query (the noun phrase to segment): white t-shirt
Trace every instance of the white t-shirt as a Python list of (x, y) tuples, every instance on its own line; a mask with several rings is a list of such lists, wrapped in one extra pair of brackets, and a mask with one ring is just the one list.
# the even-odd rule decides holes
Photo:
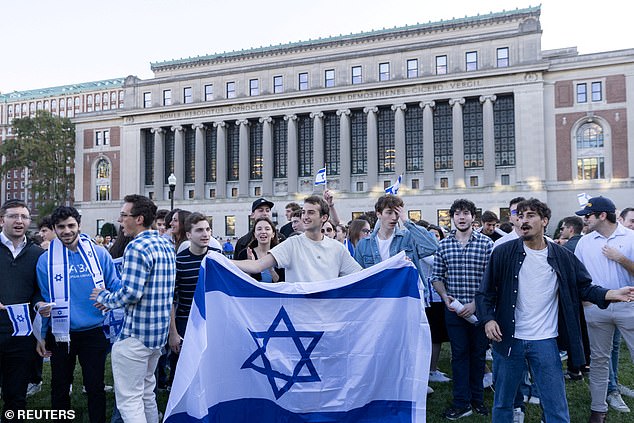
[(305, 234), (290, 237), (270, 250), (277, 263), (277, 267), (285, 269), (285, 282), (304, 282), (328, 280), (360, 271), (361, 267), (350, 254), (344, 244), (324, 236), (321, 241), (313, 241), (307, 238)]
[(515, 338), (525, 340), (540, 340), (558, 337), (558, 284), (556, 272), (547, 262), (548, 248), (541, 250), (532, 250), (524, 246), (526, 255), (518, 276), (518, 293), (515, 311)]
[(387, 239), (383, 240), (379, 238), (378, 234), (377, 233), (376, 240), (377, 244), (379, 253), (381, 257), (381, 260), (384, 261), (390, 258), (390, 247), (392, 242), (394, 238), (394, 233), (396, 232), (392, 232), (391, 236)]

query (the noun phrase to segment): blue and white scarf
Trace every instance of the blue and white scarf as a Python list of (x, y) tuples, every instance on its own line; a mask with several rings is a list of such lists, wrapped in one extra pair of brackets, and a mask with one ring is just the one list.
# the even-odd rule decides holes
[[(70, 342), (70, 284), (69, 255), (68, 250), (59, 239), (54, 239), (50, 244), (48, 251), (48, 267), (49, 289), (51, 301), (56, 304), (53, 308), (51, 314), (52, 332), (57, 342)], [(77, 250), (91, 273), (95, 287), (104, 289), (105, 285), (102, 268), (97, 258), (96, 252), (93, 244), (88, 236), (84, 234), (80, 234), (77, 246)]]

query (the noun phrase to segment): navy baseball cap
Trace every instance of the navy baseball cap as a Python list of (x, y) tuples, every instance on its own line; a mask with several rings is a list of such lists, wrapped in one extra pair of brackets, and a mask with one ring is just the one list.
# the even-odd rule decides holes
[(615, 212), (616, 208), (614, 203), (609, 199), (602, 196), (590, 198), (586, 204), (584, 208), (574, 213), (579, 216), (583, 216), (587, 215), (591, 213), (608, 212)]
[(252, 203), (252, 212), (253, 212), (258, 208), (264, 205), (266, 205), (270, 208), (272, 209), (274, 207), (274, 203), (265, 199), (266, 198), (259, 198)]

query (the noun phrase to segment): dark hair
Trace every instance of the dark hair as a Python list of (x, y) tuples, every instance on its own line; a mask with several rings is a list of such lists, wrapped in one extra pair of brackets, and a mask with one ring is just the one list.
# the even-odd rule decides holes
[[(184, 232), (191, 232), (192, 226), (202, 221), (208, 221), (206, 217), (201, 213), (197, 212), (193, 212), (187, 216), (184, 222)], [(179, 221), (180, 219), (180, 213), (179, 215)]]
[(630, 207), (626, 207), (628, 208), (625, 208), (621, 211), (619, 216), (620, 216), (621, 219), (625, 219), (628, 213), (632, 211), (634, 211), (634, 208)]
[[(617, 222), (616, 213), (614, 212), (605, 212), (606, 214), (606, 221), (607, 219), (610, 223), (614, 223), (613, 224)], [(599, 214), (600, 216), (600, 213), (597, 213), (597, 218)]]
[(517, 210), (518, 214), (520, 214), (527, 210), (529, 210), (537, 212), (541, 218), (546, 218), (550, 220), (551, 216), (551, 211), (547, 204), (542, 202), (535, 198), (530, 198), (530, 199), (522, 201), (518, 203)]
[(415, 223), (419, 226), (424, 227), (422, 228), (428, 229), (430, 225), (431, 224), (427, 221), (422, 219)]
[(124, 196), (124, 202), (133, 204), (130, 213), (133, 216), (143, 216), (143, 227), (150, 228), (155, 219), (157, 207), (153, 201), (149, 198), (145, 196), (137, 194), (133, 194)]
[(509, 208), (516, 204), (518, 204), (521, 202), (527, 200), (523, 197), (516, 197), (512, 199), (511, 199), (509, 203)]
[(584, 224), (582, 219), (578, 216), (569, 216), (565, 218), (564, 218), (562, 222), (562, 226), (564, 227), (568, 227), (569, 226), (573, 228), (573, 232), (576, 234), (581, 234)]
[(348, 237), (349, 241), (356, 247), (357, 244), (361, 237), (361, 231), (366, 224), (370, 224), (368, 220), (359, 218), (352, 221), (350, 225), (349, 224)]
[(115, 240), (112, 245), (108, 250), (114, 260), (115, 259), (123, 256), (125, 249), (128, 244), (134, 237), (129, 235), (125, 235), (122, 233), (115, 238)]
[(324, 215), (329, 215), (329, 207), (326, 201), (321, 197), (313, 195), (308, 197), (304, 199), (304, 203), (306, 203), (319, 206), (319, 209), (320, 217)]
[(165, 220), (166, 216), (170, 213), (170, 211), (166, 209), (159, 209), (158, 211), (157, 209), (155, 220), (157, 220), (161, 219)]
[(175, 214), (182, 210), (178, 208), (174, 208), (167, 213), (164, 219), (165, 219), (165, 222), (166, 228), (171, 228), (171, 221), (173, 217), (174, 213)]
[(291, 203), (286, 204), (285, 209), (289, 208), (294, 212), (298, 210), (301, 210), (301, 206), (298, 203), (294, 202), (289, 202)]
[(69, 218), (74, 218), (79, 225), (81, 222), (81, 216), (78, 211), (78, 210), (73, 207), (69, 206), (58, 206), (52, 213), (50, 218), (52, 223), (54, 227), (60, 222)]
[(499, 220), (497, 216), (494, 212), (488, 210), (484, 212), (483, 213), (481, 217), (481, 222), (496, 222), (496, 224)]
[(291, 218), (296, 217), (301, 218), (302, 213), (300, 208), (300, 210), (296, 210), (292, 212), (291, 217)]
[(17, 208), (21, 207), (25, 208), (30, 211), (29, 207), (27, 205), (24, 201), (16, 199), (10, 199), (12, 200), (7, 200), (0, 208), (0, 216), (4, 216), (7, 210), (11, 208)]
[(440, 227), (436, 225), (430, 224), (427, 229), (428, 231), (435, 230), (439, 233), (440, 240), (444, 239), (444, 231)]
[(250, 241), (248, 245), (251, 249), (257, 247), (258, 243), (255, 237), (255, 231), (256, 227), (259, 222), (264, 221), (268, 223), (271, 227), (273, 231), (273, 236), (270, 242), (270, 248), (272, 248), (279, 244), (279, 239), (277, 234), (276, 227), (272, 220), (267, 217), (261, 217), (256, 219), (250, 234)]
[(507, 221), (500, 223), (499, 229), (506, 233), (510, 233), (513, 229), (513, 225), (508, 221)]
[(44, 227), (49, 228), (47, 229), (53, 230), (53, 225), (52, 220), (50, 215), (46, 215), (48, 216), (44, 216), (40, 221), (38, 225), (38, 230), (40, 230)]
[(357, 217), (357, 219), (359, 219), (364, 220), (368, 222), (371, 228), (375, 226), (378, 219), (375, 211), (368, 211)]
[(453, 203), (450, 209), (450, 216), (453, 217), (456, 211), (462, 210), (463, 211), (469, 211), (474, 218), (476, 217), (476, 209), (475, 205), (472, 201), (465, 199), (456, 199)]
[(396, 207), (403, 207), (404, 203), (402, 199), (392, 194), (387, 194), (380, 197), (375, 204), (375, 211), (380, 214), (384, 209), (389, 208), (393, 209)]
[(176, 232), (172, 231), (172, 237), (175, 243), (175, 248), (177, 251), (181, 244), (187, 239), (185, 227), (185, 222), (188, 217), (193, 213), (191, 211), (179, 209), (177, 213), (179, 225), (179, 230)]

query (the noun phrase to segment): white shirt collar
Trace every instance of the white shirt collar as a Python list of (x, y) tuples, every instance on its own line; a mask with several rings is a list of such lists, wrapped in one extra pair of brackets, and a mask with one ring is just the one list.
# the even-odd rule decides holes
[(7, 246), (12, 253), (14, 258), (17, 257), (17, 256), (26, 245), (27, 241), (25, 236), (24, 236), (22, 241), (19, 243), (17, 247), (14, 247), (14, 245), (12, 241), (2, 232), (0, 232), (0, 241), (6, 246)]

